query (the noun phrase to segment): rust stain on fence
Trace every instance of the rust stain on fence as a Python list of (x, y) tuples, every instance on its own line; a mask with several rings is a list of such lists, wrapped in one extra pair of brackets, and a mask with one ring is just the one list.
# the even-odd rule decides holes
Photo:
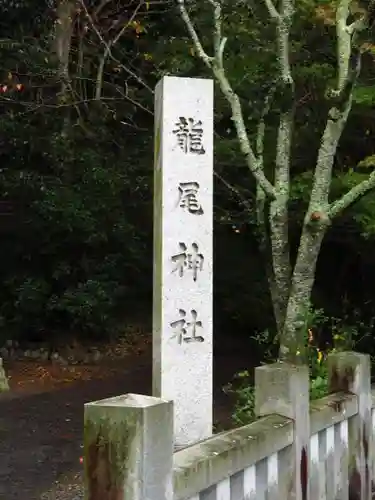
[(304, 446), (302, 449), (301, 453), (300, 470), (301, 490), (302, 496), (302, 500), (306, 500), (307, 498), (308, 473), (308, 463), (306, 447)]
[(98, 434), (94, 440), (88, 444), (88, 457), (86, 465), (86, 472), (88, 491), (88, 495), (87, 500), (123, 500), (124, 496), (123, 488), (117, 484), (116, 471), (113, 470), (114, 465), (111, 459), (111, 443), (108, 442), (99, 430)]
[(332, 367), (330, 385), (330, 392), (351, 392), (350, 389), (352, 386), (354, 379), (354, 369), (351, 367), (346, 367), (342, 370), (338, 369), (337, 365), (333, 365)]

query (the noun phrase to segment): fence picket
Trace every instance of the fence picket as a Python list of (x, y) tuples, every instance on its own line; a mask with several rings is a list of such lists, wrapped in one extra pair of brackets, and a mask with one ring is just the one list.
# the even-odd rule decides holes
[(279, 498), (278, 479), (278, 453), (275, 453), (269, 457), (268, 456), (267, 463), (267, 500), (276, 500)]
[(244, 472), (243, 487), (244, 498), (251, 500), (255, 500), (256, 496), (256, 467), (257, 466), (253, 465), (252, 466), (245, 468)]
[(230, 479), (228, 478), (224, 480), (217, 484), (216, 496), (216, 500), (230, 500), (231, 493), (230, 489)]
[(319, 499), (320, 489), (320, 481), (319, 458), (319, 432), (310, 437), (310, 499)]

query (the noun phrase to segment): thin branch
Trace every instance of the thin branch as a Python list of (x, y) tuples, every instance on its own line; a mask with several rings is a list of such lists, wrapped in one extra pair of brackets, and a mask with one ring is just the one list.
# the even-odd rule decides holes
[(238, 189), (227, 181), (215, 171), (214, 174), (226, 187), (230, 191), (235, 194), (239, 201), (244, 207), (249, 214), (253, 214), (253, 208), (251, 204), (249, 202), (241, 193), (239, 189)]
[(350, 0), (341, 0), (337, 8), (336, 15), (336, 23), (338, 55), (338, 82), (336, 94), (340, 95), (345, 89), (347, 83), (353, 83), (357, 76), (351, 69), (350, 59), (353, 55), (354, 50), (358, 50), (358, 65), (360, 65), (360, 58), (364, 50), (359, 48), (357, 45), (359, 33), (369, 28), (371, 13), (375, 7), (375, 0), (370, 1), (365, 13), (352, 23), (347, 26), (347, 20), (350, 14), (349, 5), (350, 7)]
[(108, 56), (109, 52), (106, 47), (101, 58), (100, 59), (99, 65), (97, 73), (97, 76), (95, 88), (95, 100), (100, 100), (102, 94), (103, 80), (103, 76), (106, 60)]
[[(67, 108), (72, 106), (76, 107), (80, 105), (96, 101), (96, 98), (86, 99), (82, 99), (66, 103), (51, 104), (44, 102), (35, 106), (32, 102), (18, 101), (2, 96), (0, 96), (0, 101), (11, 103), (15, 102), (23, 107), (27, 107), (30, 112), (40, 109), (45, 108), (50, 109)], [(125, 94), (121, 93), (119, 89), (117, 89), (121, 96), (117, 98), (115, 97), (102, 97), (100, 101), (109, 102), (119, 102), (125, 99), (135, 106), (139, 107), (152, 116), (153, 116), (153, 112), (136, 101), (135, 101)]]
[(271, 19), (276, 20), (280, 19), (280, 15), (275, 6), (272, 0), (264, 0), (266, 6), (270, 15)]
[(122, 68), (126, 72), (145, 88), (151, 93), (154, 93), (153, 89), (146, 84), (139, 76), (127, 67), (112, 54), (111, 48), (105, 40), (99, 31), (94, 22), (92, 17), (89, 12), (85, 4), (84, 0), (79, 0), (91, 25), (94, 31), (98, 37), (100, 41), (104, 46), (108, 52), (108, 56)]
[(276, 89), (276, 85), (272, 85), (269, 91), (266, 96), (260, 120), (258, 126), (257, 130), (256, 147), (257, 156), (259, 161), (263, 161), (264, 144), (265, 130), (265, 117), (269, 114), (271, 106), (272, 99), (275, 93)]
[(353, 46), (355, 33), (349, 34), (347, 28), (347, 20), (350, 14), (349, 9), (350, 0), (340, 0), (336, 12), (337, 58), (337, 88), (332, 93), (333, 101), (329, 111), (326, 126), (321, 141), (314, 176), (314, 182), (311, 194), (308, 212), (311, 213), (316, 210), (321, 211), (326, 211), (332, 177), (332, 172), (335, 154), (352, 105), (352, 91), (360, 70), (361, 57), (361, 53), (357, 48)]
[(370, 0), (364, 14), (361, 16), (351, 24), (347, 26), (347, 29), (348, 33), (352, 34), (356, 32), (360, 32), (365, 30), (369, 28), (369, 26), (370, 18), (375, 7), (375, 0)]
[(186, 9), (184, 0), (177, 0), (181, 16), (194, 43), (197, 53), (202, 60), (213, 72), (218, 82), (223, 93), (231, 107), (232, 113), (232, 118), (235, 125), (241, 149), (246, 159), (248, 167), (256, 180), (269, 198), (275, 198), (275, 191), (273, 186), (266, 177), (256, 156), (251, 146), (244, 121), (241, 104), (238, 95), (234, 92), (226, 75), (223, 63), (223, 51), (225, 43), (225, 38), (221, 39), (219, 44), (219, 34), (221, 37), (221, 6), (219, 2), (212, 0), (208, 0), (214, 6), (215, 40), (215, 57), (209, 57), (205, 51), (202, 45), (188, 13)]
[(102, 58), (101, 57), (97, 75), (96, 85), (95, 92), (95, 96), (96, 100), (100, 100), (102, 92), (103, 82), (103, 76), (105, 64), (111, 50), (115, 45), (124, 33), (129, 27), (135, 18), (142, 4), (140, 1), (137, 7), (128, 21), (122, 28), (114, 38), (114, 39), (109, 42), (105, 48)]
[(364, 16), (362, 16), (351, 24), (346, 27), (346, 29), (347, 33), (351, 36), (356, 31), (361, 30), (366, 18), (365, 14)]
[(357, 185), (351, 189), (343, 196), (338, 200), (331, 204), (328, 211), (328, 215), (331, 219), (342, 213), (346, 209), (368, 193), (375, 188), (375, 171), (370, 174), (368, 178)]
[(111, 0), (102, 0), (102, 1), (94, 11), (94, 13), (93, 17), (97, 18), (97, 17), (100, 12)]
[(193, 42), (198, 55), (206, 65), (207, 67), (212, 68), (212, 63), (214, 58), (209, 56), (205, 51), (201, 43), (198, 35), (191, 21), (188, 13), (185, 6), (184, 0), (177, 0), (181, 16), (186, 25), (188, 31)]
[[(350, 83), (350, 91), (355, 81), (359, 74), (361, 59), (361, 54), (358, 50), (357, 59), (355, 62), (355, 66), (351, 69), (350, 60), (358, 33), (368, 28), (370, 14), (374, 8), (375, 4), (375, 0), (371, 0), (366, 13), (350, 25), (346, 26), (346, 21), (349, 11), (349, 0), (342, 0), (340, 4), (341, 11), (338, 10), (337, 16), (341, 13), (342, 16), (346, 15), (345, 20), (345, 25), (342, 20), (338, 30), (338, 37), (341, 36), (341, 44), (345, 59), (341, 56), (341, 60), (339, 57), (339, 65), (345, 61), (347, 67), (339, 72), (339, 90), (343, 90), (346, 84)], [(335, 217), (375, 187), (375, 173), (372, 173), (367, 180), (362, 182), (353, 188), (340, 199), (330, 205), (328, 212), (330, 218)], [(353, 80), (349, 82), (342, 81), (345, 75), (347, 80)], [(345, 28), (346, 36), (343, 32)], [(346, 41), (346, 46), (343, 45)]]
[(111, 47), (113, 47), (121, 37), (126, 30), (127, 29), (128, 29), (130, 25), (134, 20), (140, 9), (143, 4), (143, 2), (140, 2), (134, 11), (132, 15), (128, 21), (118, 33), (113, 40), (111, 44)]
[(349, 14), (349, 8), (350, 0), (341, 0), (337, 6), (336, 15), (336, 27), (338, 62), (338, 75), (337, 92), (340, 93), (344, 88), (347, 80), (349, 69), (349, 62), (351, 51), (351, 43), (352, 33), (349, 32), (347, 25), (347, 21)]
[[(152, 111), (144, 106), (140, 102), (136, 101), (130, 97), (129, 98), (128, 92), (124, 93), (118, 88), (117, 87), (117, 92), (126, 100), (132, 104), (136, 107), (143, 110), (144, 111), (152, 116), (154, 115), (153, 111)], [(103, 100), (103, 98), (100, 99)], [(104, 99), (107, 100), (109, 99)]]
[(222, 28), (221, 7), (221, 3), (217, 0), (208, 0), (213, 7), (214, 11), (214, 46), (215, 58), (217, 59), (217, 63), (221, 66), (223, 66), (223, 57), (225, 46), (227, 39), (226, 37), (222, 38)]

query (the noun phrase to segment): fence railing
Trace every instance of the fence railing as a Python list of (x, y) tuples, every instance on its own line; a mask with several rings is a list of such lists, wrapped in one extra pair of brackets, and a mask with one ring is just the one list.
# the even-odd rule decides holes
[(370, 361), (368, 356), (350, 352), (331, 355), (329, 359), (329, 379), (330, 395), (314, 402), (309, 403), (309, 381), (307, 368), (278, 363), (256, 368), (255, 381), (256, 413), (260, 418), (251, 424), (215, 435), (208, 439), (178, 451), (174, 451), (173, 428), (173, 403), (156, 398), (131, 394), (85, 404), (85, 472), (87, 500), (280, 500), (292, 499), (347, 500), (353, 498), (370, 500), (373, 473), (375, 466), (372, 442), (375, 422), (370, 380)]

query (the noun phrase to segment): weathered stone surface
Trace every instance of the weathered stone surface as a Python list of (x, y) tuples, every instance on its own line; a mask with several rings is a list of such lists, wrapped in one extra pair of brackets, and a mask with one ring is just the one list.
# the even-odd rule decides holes
[[(174, 500), (182, 500), (188, 498), (195, 498), (196, 491), (202, 491), (230, 476), (237, 474), (260, 461), (272, 455), (280, 449), (290, 447), (293, 442), (293, 421), (277, 415), (270, 415), (251, 424), (216, 435), (207, 440), (174, 453), (173, 467), (174, 477)], [(237, 499), (250, 500), (265, 497), (260, 494), (255, 497), (233, 496)], [(229, 500), (233, 497), (211, 497)], [(276, 497), (285, 500), (291, 497)]]
[(331, 392), (341, 391), (357, 395), (358, 401), (358, 413), (348, 421), (349, 459), (349, 498), (359, 498), (369, 500), (372, 496), (372, 483), (373, 457), (371, 452), (373, 448), (372, 415), (371, 372), (371, 360), (369, 355), (352, 352), (342, 352), (332, 354), (328, 357), (329, 369), (329, 388)]
[(203, 79), (165, 77), (157, 85), (155, 99), (155, 167), (154, 200), (154, 275), (153, 340), (153, 395), (175, 401), (175, 434), (176, 444), (181, 446), (193, 443), (212, 435), (212, 216), (213, 176), (213, 81)]
[(85, 483), (85, 499), (90, 500), (136, 500), (140, 499), (169, 500), (173, 499), (172, 476), (173, 444), (173, 403), (156, 398), (132, 394), (120, 396), (86, 404), (84, 421)]
[(264, 416), (276, 414), (292, 419), (294, 423), (294, 438), (292, 446), (287, 450), (281, 463), (280, 474), (281, 480), (278, 485), (280, 498), (291, 498), (295, 500), (305, 500), (309, 498), (309, 454), (310, 432), (309, 403), (309, 372), (307, 366), (296, 366), (285, 363), (276, 363), (255, 368), (255, 410), (257, 416)]
[(1, 358), (0, 359), (0, 393), (9, 390), (8, 380), (7, 379), (4, 368), (3, 367), (3, 362)]

